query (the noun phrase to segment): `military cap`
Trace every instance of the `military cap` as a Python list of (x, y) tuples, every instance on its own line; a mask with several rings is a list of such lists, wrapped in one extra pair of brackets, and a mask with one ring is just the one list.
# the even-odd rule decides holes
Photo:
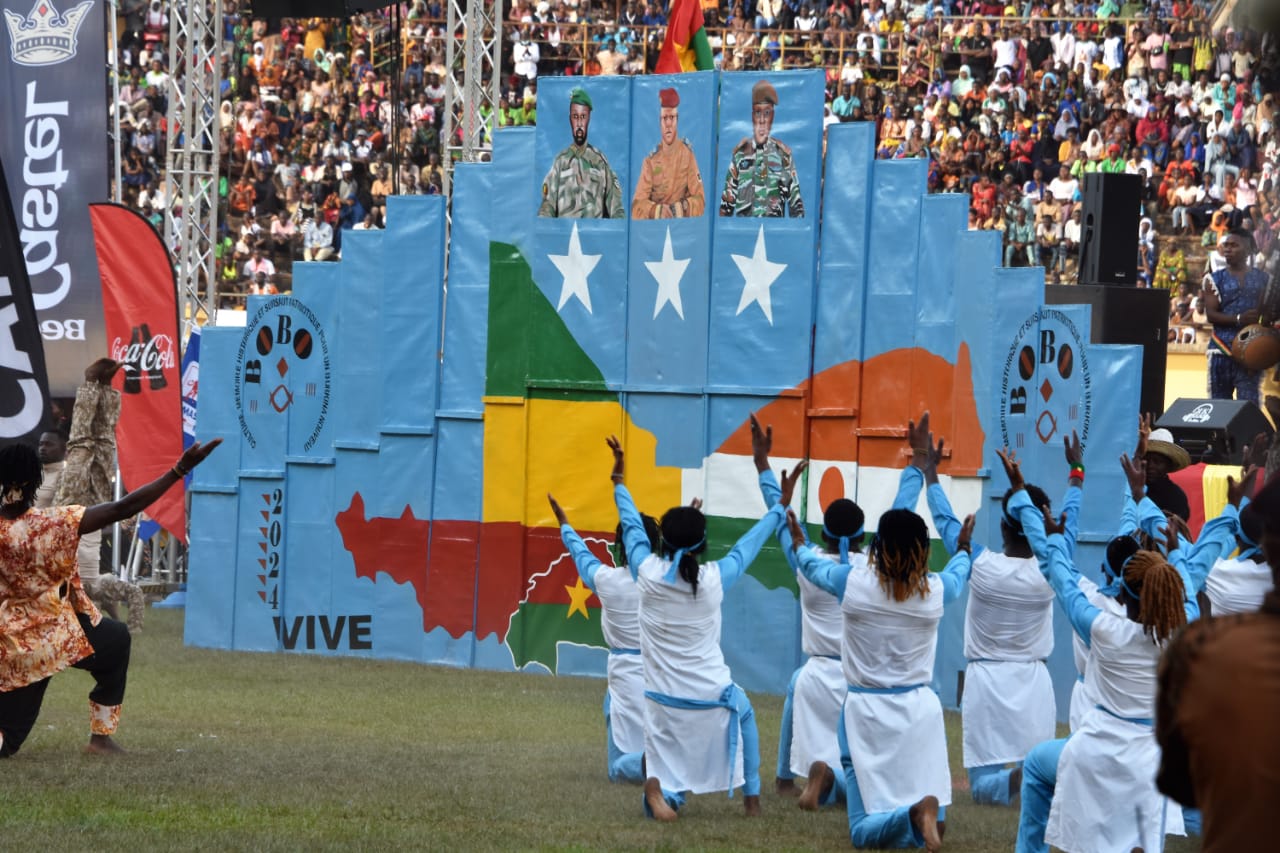
[(754, 85), (752, 89), (752, 105), (767, 103), (776, 106), (778, 102), (776, 89), (767, 80), (761, 80)]
[(677, 90), (673, 88), (665, 88), (659, 91), (660, 104), (662, 108), (673, 108), (678, 107), (680, 100)]
[(574, 87), (570, 94), (570, 105), (579, 104), (593, 110), (593, 106), (591, 98), (585, 89), (581, 87)]

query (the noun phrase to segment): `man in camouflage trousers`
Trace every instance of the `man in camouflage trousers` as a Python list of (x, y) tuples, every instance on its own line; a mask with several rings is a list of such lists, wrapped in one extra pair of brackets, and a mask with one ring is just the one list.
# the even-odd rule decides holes
[[(115, 429), (120, 413), (120, 393), (109, 384), (122, 364), (105, 357), (93, 363), (85, 371), (86, 382), (78, 388), (73, 409), (70, 439), (65, 441), (57, 432), (41, 435), (38, 453), (45, 468), (45, 480), (37, 494), (36, 506), (95, 505), (113, 500), (112, 480), (115, 468)], [(128, 631), (135, 635), (142, 630), (146, 600), (141, 589), (109, 572), (100, 574), (101, 534), (97, 531), (80, 537), (78, 567), (84, 589), (95, 603), (106, 608), (114, 616), (114, 603), (128, 603)]]
[(678, 119), (679, 93), (673, 88), (666, 88), (659, 91), (661, 139), (656, 149), (644, 159), (631, 206), (632, 219), (651, 219), (701, 216), (705, 210), (704, 190), (695, 155), (688, 141), (678, 137)]
[(573, 143), (557, 155), (542, 185), (542, 199), (538, 215), (546, 217), (575, 218), (621, 218), (625, 216), (619, 179), (608, 163), (602, 152), (587, 142), (592, 105), (591, 98), (583, 88), (577, 87), (570, 93), (570, 121)]
[(804, 206), (790, 148), (770, 136), (777, 100), (776, 89), (763, 79), (752, 88), (752, 115), (753, 135), (740, 142), (732, 153), (720, 207), (720, 216), (784, 217), (804, 217)]

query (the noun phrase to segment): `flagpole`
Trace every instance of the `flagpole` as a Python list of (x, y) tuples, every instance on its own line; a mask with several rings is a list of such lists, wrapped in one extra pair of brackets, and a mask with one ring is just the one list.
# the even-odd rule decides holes
[[(118, 0), (109, 0), (107, 8), (110, 37), (110, 48), (108, 56), (109, 71), (112, 83), (112, 129), (114, 172), (112, 199), (117, 204), (122, 203), (122, 147), (121, 143), (119, 62), (118, 13)], [(112, 524), (112, 573), (116, 574), (120, 566), (120, 538), (121, 528), (119, 522)], [(113, 498), (118, 501), (122, 496), (121, 476), (117, 452)]]

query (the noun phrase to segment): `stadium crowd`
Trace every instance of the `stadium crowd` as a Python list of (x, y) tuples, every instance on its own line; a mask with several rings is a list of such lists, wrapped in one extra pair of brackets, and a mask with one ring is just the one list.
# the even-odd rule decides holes
[[(827, 75), (826, 123), (874, 120), (880, 158), (928, 158), (930, 191), (970, 194), (970, 228), (1002, 231), (1005, 264), (1045, 265), (1049, 281), (1072, 281), (1080, 236), (1080, 180), (1091, 171), (1141, 175), (1143, 219), (1137, 241), (1142, 282), (1174, 290), (1184, 305), (1194, 305), (1201, 271), (1197, 235), (1210, 265), (1219, 264), (1215, 238), (1240, 226), (1254, 234), (1258, 262), (1274, 270), (1280, 255), (1275, 102), (1280, 80), (1275, 39), (1210, 19), (1215, 6), (1203, 0), (1156, 0), (1133, 4), (1035, 0), (1014, 6), (980, 0), (703, 0), (703, 10), (716, 66), (728, 70), (822, 67)], [(445, 10), (437, 0), (404, 3), (398, 39), (389, 8), (344, 19), (264, 21), (239, 0), (225, 0), (222, 66), (220, 224), (217, 247), (220, 287), (232, 296), (289, 289), (292, 261), (337, 259), (344, 230), (383, 226), (386, 195), (445, 192)], [(487, 129), (535, 123), (539, 76), (649, 73), (658, 60), (667, 6), (626, 0), (517, 0), (505, 11), (499, 107), (484, 114)], [(167, 128), (168, 0), (123, 0), (118, 51), (124, 198), (158, 224), (168, 204), (162, 178)]]

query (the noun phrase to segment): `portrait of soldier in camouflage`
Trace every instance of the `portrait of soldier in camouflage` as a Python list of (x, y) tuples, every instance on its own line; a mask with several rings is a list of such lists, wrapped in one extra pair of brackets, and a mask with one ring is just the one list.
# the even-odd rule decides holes
[(775, 217), (804, 217), (804, 207), (791, 149), (770, 135), (778, 99), (775, 87), (763, 79), (752, 88), (752, 135), (741, 142), (733, 150), (720, 205), (720, 216)]
[(591, 98), (584, 88), (576, 87), (571, 91), (569, 116), (573, 142), (556, 156), (542, 186), (542, 199), (538, 214), (545, 217), (576, 218), (621, 218), (625, 216), (619, 179), (602, 152), (587, 142), (592, 106)]
[(680, 99), (676, 88), (664, 88), (659, 93), (661, 139), (656, 148), (644, 158), (631, 207), (632, 219), (652, 219), (702, 216), (705, 210), (704, 189), (694, 151), (688, 141), (678, 136), (678, 110)]

